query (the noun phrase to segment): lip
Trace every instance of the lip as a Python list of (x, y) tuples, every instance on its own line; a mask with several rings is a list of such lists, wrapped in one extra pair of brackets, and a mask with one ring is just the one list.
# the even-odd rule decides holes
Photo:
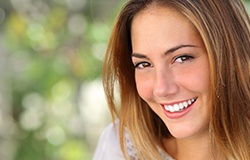
[(163, 110), (165, 115), (170, 119), (178, 119), (183, 117), (191, 111), (198, 98), (196, 96), (195, 100), (196, 99), (193, 103), (186, 108), (181, 111), (176, 112), (172, 112), (168, 111), (163, 107), (166, 105), (171, 105), (178, 104), (184, 102), (186, 101), (178, 102), (171, 103), (165, 104), (161, 104), (161, 106)]

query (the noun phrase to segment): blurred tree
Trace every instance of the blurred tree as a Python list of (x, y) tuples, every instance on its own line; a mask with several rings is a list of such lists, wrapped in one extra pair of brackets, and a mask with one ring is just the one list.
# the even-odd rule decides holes
[[(90, 109), (96, 106), (87, 106), (87, 96), (99, 95), (95, 92), (101, 92), (101, 86), (94, 90), (88, 89), (89, 84), (96, 82), (100, 83), (100, 78), (102, 59), (110, 32), (110, 28), (115, 17), (116, 12), (115, 8), (119, 9), (121, 1), (113, 0), (38, 0), (0, 0), (0, 75), (0, 125), (1, 129), (0, 134), (0, 159), (8, 160), (17, 159), (15, 160), (54, 159), (67, 160), (90, 159), (99, 134), (105, 121), (101, 123), (90, 119), (97, 119), (103, 114)], [(102, 99), (104, 97), (95, 97), (95, 100)], [(101, 101), (100, 107), (106, 104)], [(88, 114), (94, 114), (91, 116), (87, 117)], [(95, 115), (97, 113), (101, 115)]]

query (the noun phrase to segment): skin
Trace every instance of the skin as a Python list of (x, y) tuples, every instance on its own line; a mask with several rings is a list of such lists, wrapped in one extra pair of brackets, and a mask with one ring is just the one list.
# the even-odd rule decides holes
[[(139, 13), (134, 19), (131, 30), (132, 48), (133, 52), (131, 56), (135, 69), (135, 79), (138, 92), (141, 98), (146, 101), (155, 113), (163, 120), (173, 137), (173, 138), (163, 140), (166, 151), (173, 157), (177, 159), (213, 159), (209, 151), (209, 122), (211, 109), (211, 105), (209, 99), (210, 74), (208, 56), (202, 40), (198, 32), (192, 24), (182, 15), (174, 10), (169, 8), (154, 7), (150, 7)], [(184, 102), (193, 98), (197, 99), (191, 106), (179, 112), (171, 113), (164, 109), (164, 105), (172, 105)]]

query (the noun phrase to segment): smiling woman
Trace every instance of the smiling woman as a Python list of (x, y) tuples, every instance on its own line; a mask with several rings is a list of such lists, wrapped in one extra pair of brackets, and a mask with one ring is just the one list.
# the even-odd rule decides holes
[[(249, 17), (241, 1), (205, 0), (190, 1), (174, 0), (130, 0), (121, 11), (114, 28), (104, 62), (103, 77), (103, 83), (114, 123), (106, 129), (100, 139), (93, 160), (104, 159), (176, 159), (180, 160), (195, 159), (209, 160), (216, 159), (231, 159), (250, 160), (250, 142), (245, 140), (250, 139), (250, 110), (249, 106), (250, 100), (250, 55), (249, 51), (250, 41), (250, 22)], [(120, 104), (116, 104), (115, 94), (116, 82), (118, 82), (120, 94)]]
[[(132, 54), (132, 61), (135, 67), (135, 79), (137, 90), (139, 95), (149, 106), (164, 122), (173, 137), (180, 139), (193, 138), (193, 143), (197, 140), (201, 141), (196, 137), (204, 134), (204, 140), (208, 139), (208, 131), (209, 116), (211, 112), (211, 108), (209, 102), (210, 75), (208, 58), (206, 50), (199, 34), (190, 21), (173, 9), (157, 7), (157, 11), (155, 8), (149, 8), (138, 14), (135, 18), (132, 24), (131, 31), (132, 49), (133, 53), (140, 53), (139, 57)], [(148, 46), (149, 42), (153, 42)], [(180, 152), (184, 150), (180, 148)]]

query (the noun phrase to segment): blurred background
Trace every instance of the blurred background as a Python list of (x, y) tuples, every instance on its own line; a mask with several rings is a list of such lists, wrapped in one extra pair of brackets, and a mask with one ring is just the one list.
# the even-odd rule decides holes
[[(93, 153), (99, 137), (105, 126), (111, 122), (103, 91), (101, 80), (101, 71), (102, 61), (115, 17), (126, 0), (0, 0), (0, 129), (0, 160), (87, 160), (92, 159)], [(245, 1), (249, 11), (250, 11), (249, 1)]]
[(0, 160), (87, 160), (92, 158), (93, 152), (100, 134), (103, 129), (110, 121), (108, 110), (106, 105), (101, 82), (101, 66), (107, 43), (115, 17), (123, 2), (120, 0), (0, 0), (0, 129)]

